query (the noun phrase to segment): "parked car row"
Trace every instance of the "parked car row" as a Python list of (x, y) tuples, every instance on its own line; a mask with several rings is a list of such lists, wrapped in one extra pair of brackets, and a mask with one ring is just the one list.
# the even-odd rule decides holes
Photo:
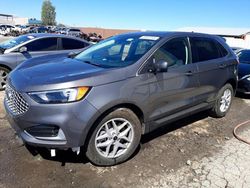
[[(9, 122), (26, 144), (31, 146), (49, 148), (53, 157), (58, 149), (71, 149), (78, 154), (83, 151), (93, 164), (105, 166), (119, 164), (129, 159), (138, 147), (142, 135), (152, 131), (171, 122), (197, 112), (207, 110), (215, 117), (224, 117), (230, 109), (233, 97), (237, 89), (238, 67), (239, 62), (237, 56), (221, 37), (203, 34), (193, 33), (163, 32), (138, 32), (134, 33), (123, 34), (109, 38), (85, 49), (81, 53), (70, 57), (44, 56), (30, 59), (16, 67), (5, 80), (6, 94), (4, 103)], [(43, 45), (34, 45), (30, 48), (27, 42), (37, 41), (25, 34), (24, 39), (20, 38), (15, 42), (8, 41), (1, 49), (6, 53), (5, 47), (14, 43), (19, 43), (18, 47), (10, 48), (22, 58), (31, 48), (38, 48)], [(64, 44), (62, 35), (60, 39), (47, 39), (45, 51), (53, 49), (62, 50)], [(50, 35), (50, 37), (58, 38), (58, 35)], [(13, 59), (12, 55), (5, 58)]]
[(15, 26), (3, 24), (1, 25), (0, 26), (0, 35), (7, 36), (12, 36), (16, 37), (24, 34), (33, 33), (51, 33), (62, 34), (70, 36), (78, 37), (91, 42), (98, 42), (102, 40), (102, 36), (95, 33), (91, 33), (87, 34), (83, 33), (80, 29), (76, 28), (59, 27), (53, 26), (27, 26), (17, 25)]

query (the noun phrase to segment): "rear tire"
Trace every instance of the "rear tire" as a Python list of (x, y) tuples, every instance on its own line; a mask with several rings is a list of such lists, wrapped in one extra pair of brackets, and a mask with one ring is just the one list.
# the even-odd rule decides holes
[(120, 108), (110, 113), (101, 120), (93, 132), (90, 138), (87, 148), (86, 155), (91, 162), (96, 165), (101, 166), (109, 166), (118, 164), (123, 162), (130, 158), (133, 154), (137, 148), (140, 142), (141, 136), (141, 123), (137, 116), (130, 110), (125, 108)]
[(232, 86), (231, 84), (227, 84), (223, 86), (218, 93), (217, 99), (214, 106), (211, 111), (211, 116), (217, 118), (221, 118), (225, 116), (228, 112), (230, 109), (232, 102), (233, 95), (234, 91)]

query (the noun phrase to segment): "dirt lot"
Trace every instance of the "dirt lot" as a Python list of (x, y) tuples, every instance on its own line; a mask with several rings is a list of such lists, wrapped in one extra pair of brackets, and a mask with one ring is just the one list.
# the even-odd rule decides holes
[[(226, 118), (219, 119), (215, 119), (208, 117), (206, 112), (195, 115), (167, 126), (143, 137), (141, 148), (132, 159), (118, 166), (105, 168), (101, 167), (96, 167), (91, 164), (82, 156), (77, 156), (73, 153), (69, 151), (61, 151), (56, 158), (50, 158), (45, 151), (40, 155), (33, 156), (18, 140), (14, 132), (10, 127), (6, 119), (2, 103), (4, 92), (0, 92), (0, 98), (1, 104), (0, 111), (0, 187), (33, 187), (111, 187), (246, 187), (250, 187), (250, 146), (235, 139), (232, 134), (233, 127), (237, 124), (249, 119), (250, 101), (247, 97), (235, 98), (231, 111)], [(248, 139), (250, 134), (250, 129), (246, 128), (242, 132)]]

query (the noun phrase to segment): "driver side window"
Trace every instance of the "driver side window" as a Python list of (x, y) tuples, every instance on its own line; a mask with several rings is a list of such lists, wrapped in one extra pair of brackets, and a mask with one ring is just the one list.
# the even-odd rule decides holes
[(161, 47), (157, 50), (153, 56), (153, 57), (155, 60), (155, 62), (162, 61), (162, 60), (168, 62), (168, 67), (176, 67), (188, 64), (189, 63), (188, 48), (188, 44), (186, 39), (184, 38), (175, 38), (177, 39), (173, 39), (167, 42)]

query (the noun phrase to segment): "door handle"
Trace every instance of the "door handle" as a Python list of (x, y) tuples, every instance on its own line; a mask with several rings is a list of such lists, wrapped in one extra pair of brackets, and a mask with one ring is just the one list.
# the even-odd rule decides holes
[(191, 71), (189, 71), (184, 74), (187, 76), (192, 76), (193, 74), (193, 72)]

